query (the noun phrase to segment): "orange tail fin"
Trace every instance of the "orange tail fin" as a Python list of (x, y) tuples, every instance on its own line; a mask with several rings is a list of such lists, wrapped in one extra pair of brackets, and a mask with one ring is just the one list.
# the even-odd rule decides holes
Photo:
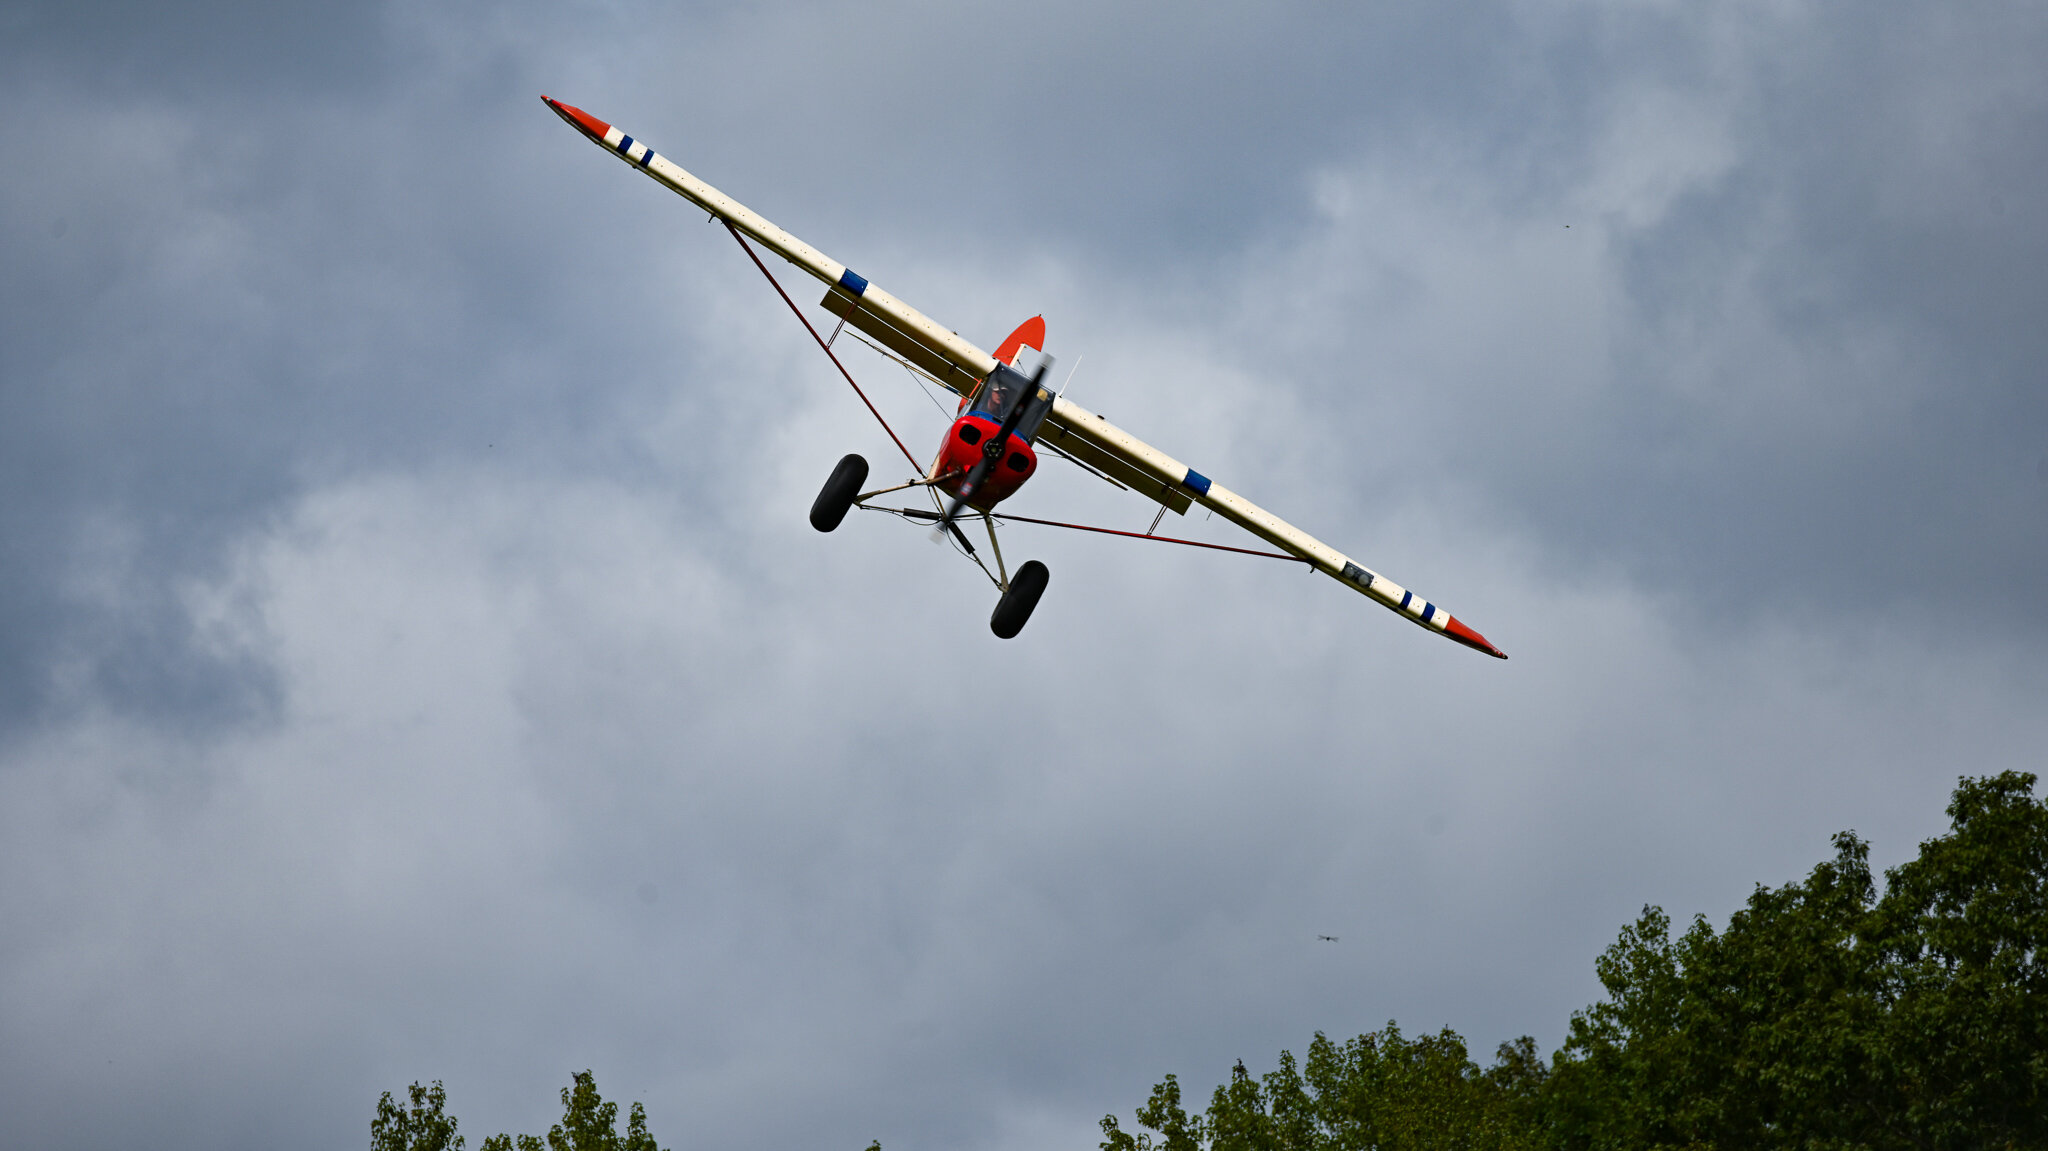
[(1021, 324), (1003, 341), (994, 354), (994, 358), (1007, 365), (1014, 366), (1020, 348), (1028, 347), (1042, 352), (1045, 339), (1045, 323), (1041, 315), (1032, 317)]

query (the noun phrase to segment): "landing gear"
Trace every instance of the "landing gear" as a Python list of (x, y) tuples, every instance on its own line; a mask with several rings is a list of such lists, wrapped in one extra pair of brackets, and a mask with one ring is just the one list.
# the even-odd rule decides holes
[[(1026, 561), (1013, 574), (1006, 569), (992, 514), (985, 510), (976, 510), (988, 535), (995, 566), (993, 571), (984, 563), (954, 517), (961, 500), (949, 514), (912, 508), (881, 508), (863, 501), (861, 489), (869, 474), (867, 461), (856, 453), (841, 458), (817, 497), (810, 512), (810, 523), (819, 532), (835, 531), (853, 506), (892, 512), (907, 519), (938, 523), (933, 539), (943, 539), (948, 532), (964, 556), (976, 564), (1002, 594), (990, 618), (991, 631), (1001, 639), (1017, 637), (1029, 619), (1049, 582), (1049, 570), (1041, 561)], [(930, 488), (960, 474), (952, 470), (935, 479), (926, 477), (867, 493), (865, 499), (910, 488)]]
[(1049, 571), (1043, 563), (1032, 559), (1020, 566), (991, 616), (990, 625), (992, 632), (1001, 639), (1014, 638), (1025, 625), (1046, 587), (1049, 579)]
[(820, 532), (831, 532), (839, 526), (858, 495), (868, 476), (869, 468), (867, 461), (859, 454), (849, 454), (840, 460), (814, 502), (809, 518), (812, 526)]

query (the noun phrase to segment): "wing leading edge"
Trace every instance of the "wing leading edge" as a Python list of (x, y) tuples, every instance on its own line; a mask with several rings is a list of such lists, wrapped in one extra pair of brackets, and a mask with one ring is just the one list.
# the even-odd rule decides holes
[[(828, 286), (825, 308), (965, 396), (996, 367), (995, 357), (806, 244), (616, 128), (576, 108), (542, 96), (545, 103), (565, 121), (628, 164), (748, 236)], [(1451, 614), (1380, 575), (1062, 396), (1056, 402), (1039, 437), (1139, 492), (1181, 513), (1195, 501), (1276, 547), (1303, 558), (1328, 575), (1421, 626), (1474, 649), (1505, 660), (1507, 656)]]

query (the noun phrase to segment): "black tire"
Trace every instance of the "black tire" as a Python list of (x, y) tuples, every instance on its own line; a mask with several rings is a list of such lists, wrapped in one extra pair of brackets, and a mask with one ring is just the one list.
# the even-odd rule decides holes
[(1025, 625), (1046, 588), (1049, 578), (1049, 571), (1043, 563), (1033, 560), (1023, 564), (1011, 579), (1009, 591), (1003, 595), (991, 616), (990, 625), (992, 632), (1001, 639), (1014, 638)]
[(820, 532), (831, 532), (839, 526), (858, 495), (868, 476), (869, 466), (863, 457), (857, 454), (849, 454), (840, 460), (814, 502), (809, 516), (811, 525)]

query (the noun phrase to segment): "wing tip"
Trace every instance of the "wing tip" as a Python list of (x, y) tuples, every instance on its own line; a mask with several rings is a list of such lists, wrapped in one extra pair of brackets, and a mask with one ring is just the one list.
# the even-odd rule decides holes
[(1464, 645), (1501, 660), (1509, 659), (1506, 653), (1500, 650), (1488, 641), (1479, 633), (1452, 617), (1446, 621), (1445, 633), (1448, 637)]
[(567, 123), (590, 138), (601, 143), (612, 126), (578, 108), (542, 94), (541, 98), (548, 107)]

